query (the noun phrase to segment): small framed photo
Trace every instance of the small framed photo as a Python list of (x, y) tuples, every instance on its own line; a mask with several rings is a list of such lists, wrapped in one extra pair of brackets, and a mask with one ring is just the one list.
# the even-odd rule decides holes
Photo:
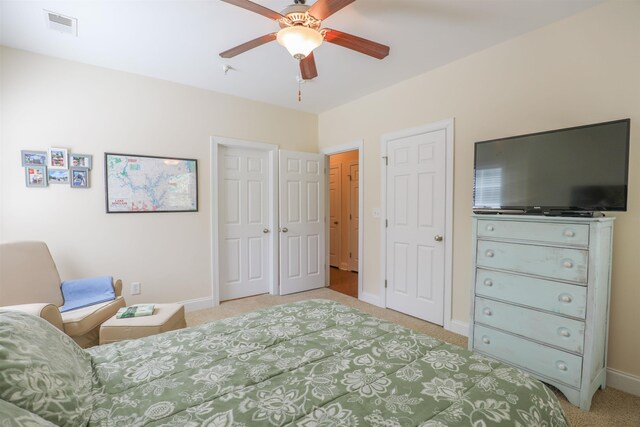
[(92, 168), (92, 155), (71, 153), (69, 156), (69, 167), (82, 167), (90, 169)]
[(70, 167), (69, 172), (70, 186), (73, 188), (89, 188), (89, 169), (82, 167)]
[(47, 171), (46, 166), (26, 166), (25, 169), (25, 178), (27, 187), (47, 187)]
[(39, 151), (21, 150), (21, 158), (22, 166), (26, 167), (27, 166), (47, 166), (47, 151)]
[(69, 169), (65, 170), (48, 170), (48, 184), (69, 184)]
[(69, 169), (68, 160), (68, 150), (63, 148), (53, 148), (53, 147), (49, 149), (49, 158), (48, 167), (51, 169)]

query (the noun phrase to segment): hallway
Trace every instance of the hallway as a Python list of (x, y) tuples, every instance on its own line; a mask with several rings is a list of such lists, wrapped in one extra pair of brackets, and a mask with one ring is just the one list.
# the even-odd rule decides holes
[(335, 267), (330, 267), (330, 284), (329, 289), (357, 298), (358, 298), (358, 273), (356, 272), (341, 270)]

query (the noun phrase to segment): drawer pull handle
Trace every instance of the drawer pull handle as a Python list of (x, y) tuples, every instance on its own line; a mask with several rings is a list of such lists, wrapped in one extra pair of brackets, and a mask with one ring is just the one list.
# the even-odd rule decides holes
[(564, 231), (564, 236), (569, 237), (573, 237), (575, 236), (575, 232), (572, 230), (568, 229)]
[(493, 285), (493, 281), (490, 279), (485, 279), (484, 281), (484, 285), (488, 287), (491, 287)]
[(557, 368), (562, 371), (566, 371), (568, 370), (568, 366), (564, 363), (562, 362), (558, 362), (557, 364)]
[(486, 230), (492, 232), (490, 231), (494, 231), (494, 226), (492, 225), (488, 225), (486, 228)]
[(563, 265), (564, 267), (569, 269), (573, 267), (573, 263), (570, 261), (564, 261)]
[(490, 344), (490, 339), (487, 337), (483, 337), (482, 340), (483, 343), (486, 344)]
[(487, 316), (491, 316), (493, 314), (491, 309), (487, 308), (486, 307), (483, 311), (483, 313)]
[(488, 250), (485, 252), (485, 256), (490, 258), (494, 257), (494, 252), (492, 250)]
[(571, 335), (570, 331), (569, 330), (565, 328), (561, 328), (559, 331), (559, 334), (564, 337), (570, 337)]
[(572, 299), (570, 295), (562, 294), (564, 295), (560, 295), (560, 298), (559, 298), (561, 302), (568, 303), (572, 302)]

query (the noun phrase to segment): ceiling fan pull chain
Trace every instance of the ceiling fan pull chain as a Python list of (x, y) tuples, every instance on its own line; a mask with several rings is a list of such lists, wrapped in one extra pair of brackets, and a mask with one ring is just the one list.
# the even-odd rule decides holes
[(302, 78), (298, 79), (298, 102), (301, 102), (302, 96), (301, 90), (301, 86)]

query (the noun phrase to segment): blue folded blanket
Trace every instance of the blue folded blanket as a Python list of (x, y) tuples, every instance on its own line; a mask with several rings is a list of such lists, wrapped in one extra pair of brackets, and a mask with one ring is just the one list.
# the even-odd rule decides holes
[(98, 277), (74, 280), (64, 281), (61, 286), (61, 290), (64, 298), (64, 305), (60, 308), (60, 312), (65, 312), (84, 307), (113, 300), (116, 298), (114, 289), (112, 284), (113, 280), (111, 276), (102, 276)]

